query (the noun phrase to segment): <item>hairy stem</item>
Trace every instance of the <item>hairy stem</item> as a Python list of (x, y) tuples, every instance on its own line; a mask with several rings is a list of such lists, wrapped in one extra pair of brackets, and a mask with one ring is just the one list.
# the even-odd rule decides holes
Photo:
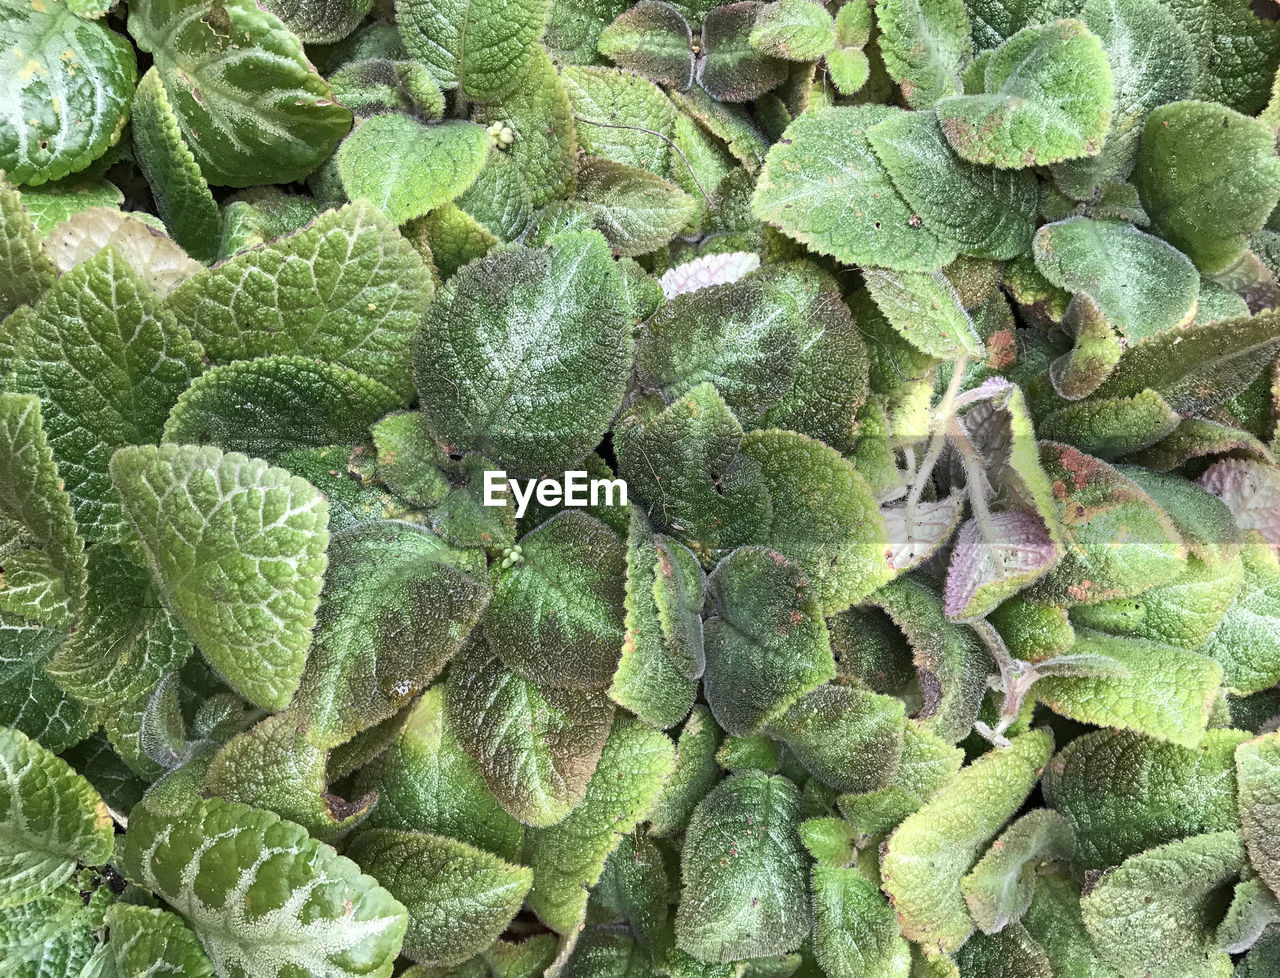
[(924, 490), (932, 476), (934, 468), (946, 444), (948, 422), (955, 412), (955, 401), (958, 396), (967, 364), (967, 358), (962, 356), (953, 362), (950, 381), (942, 399), (933, 413), (931, 424), (932, 435), (927, 452), (918, 470), (906, 503), (906, 520), (908, 532), (914, 534), (917, 507)]

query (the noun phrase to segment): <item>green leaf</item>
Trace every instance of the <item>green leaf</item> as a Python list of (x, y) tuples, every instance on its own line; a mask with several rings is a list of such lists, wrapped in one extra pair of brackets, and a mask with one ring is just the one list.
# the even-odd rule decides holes
[(615, 709), (603, 693), (542, 689), (506, 670), (486, 645), (464, 651), (450, 668), (446, 692), (447, 717), (464, 749), (477, 761), (488, 787), (507, 811), (528, 825), (549, 826), (561, 821), (583, 801), (588, 781), (599, 762)]
[(1116, 671), (1103, 675), (1083, 676), (1045, 676), (1034, 685), (1034, 696), (1056, 712), (1082, 722), (1132, 730), (1185, 746), (1195, 746), (1201, 742), (1222, 678), (1221, 667), (1212, 660), (1192, 652), (1151, 642), (1115, 637), (1096, 632), (1080, 631), (1070, 654), (1101, 657), (1114, 663)]
[(716, 755), (721, 744), (722, 732), (713, 719), (709, 708), (696, 702), (677, 739), (675, 765), (649, 814), (650, 833), (660, 837), (668, 837), (682, 832), (697, 803), (723, 774), (716, 761)]
[(77, 744), (89, 736), (93, 728), (84, 705), (57, 686), (45, 672), (45, 666), (64, 637), (63, 633), (37, 624), (28, 619), (0, 612), (0, 725), (13, 727), (52, 750), (61, 751)]
[(971, 162), (1017, 169), (1099, 154), (1112, 117), (1112, 75), (1101, 41), (1079, 21), (1065, 20), (1039, 27), (1029, 27), (1010, 38), (987, 60), (984, 72), (984, 94), (954, 95), (939, 102), (937, 110), (944, 134), (958, 154)]
[(469, 554), (453, 548), (430, 531), (397, 521), (372, 521), (333, 535), (311, 649), (295, 700), (312, 742), (332, 747), (393, 715), (426, 687), (461, 646), (484, 613), (492, 592), (486, 584), (469, 576), (469, 572), (484, 573)]
[(426, 126), (404, 115), (393, 113), (375, 116), (361, 123), (341, 145), (336, 156), (338, 171), (347, 194), (353, 200), (367, 198), (397, 226), (457, 198), (475, 182), (485, 162), (489, 140), (483, 128), (471, 122), (452, 121)]
[(590, 888), (599, 880), (606, 860), (624, 834), (630, 833), (649, 811), (674, 765), (674, 748), (668, 737), (625, 715), (618, 714), (580, 805), (554, 826), (533, 829), (528, 840), (529, 861), (533, 871), (533, 886), (527, 904), (546, 925), (562, 935), (577, 927), (583, 918)]
[(516, 87), (523, 71), (535, 54), (550, 7), (550, 0), (525, 0), (517, 6), (498, 0), (407, 0), (397, 8), (397, 25), (406, 48), (415, 59), (428, 67), (442, 89), (460, 88), (466, 98), (486, 102), (508, 94)]
[(1091, 732), (1067, 745), (1047, 766), (1042, 787), (1047, 803), (1066, 817), (1075, 828), (1077, 841), (1076, 863), (1084, 870), (1100, 870), (1113, 866), (1142, 851), (1187, 836), (1237, 827), (1235, 749), (1249, 735), (1242, 731), (1210, 730), (1199, 747), (1186, 747), (1124, 731), (1104, 730)]
[(1151, 113), (1144, 128), (1134, 180), (1155, 231), (1190, 257), (1206, 275), (1227, 270), (1245, 253), (1248, 236), (1262, 227), (1280, 195), (1280, 160), (1276, 156), (1272, 131), (1267, 125), (1212, 102), (1183, 101), (1162, 106)]
[[(70, 176), (35, 188), (24, 188), (21, 199), (31, 223), (35, 226), (37, 234), (47, 235), (56, 227), (82, 211), (92, 208), (119, 208), (124, 202), (124, 195), (115, 185), (93, 174), (97, 166), (82, 174)], [(39, 268), (41, 262), (23, 269), (24, 276)]]
[(105, 921), (109, 934), (109, 942), (105, 951), (119, 975), (142, 974), (183, 976), (187, 978), (214, 978), (213, 967), (195, 935), (179, 916), (169, 911), (117, 902), (106, 911)]
[(942, 273), (901, 272), (884, 269), (865, 269), (864, 280), (872, 298), (892, 327), (917, 348), (933, 357), (951, 359), (963, 356), (980, 356), (983, 351), (977, 332), (954, 287)]
[(21, 343), (12, 389), (41, 397), (44, 426), (51, 444), (58, 447), (59, 471), (66, 484), (79, 525), (92, 537), (119, 541), (125, 533), (124, 519), (106, 469), (116, 447), (157, 441), (170, 407), (191, 380), (203, 370), (199, 348), (113, 248), (109, 248), (71, 270), (38, 303)]
[[(572, 112), (580, 124), (578, 131), (582, 149), (589, 154), (664, 176), (669, 172), (670, 147), (663, 137), (671, 139), (677, 113), (671, 102), (655, 84), (631, 72), (608, 68), (570, 66), (563, 71), (561, 77), (572, 106)], [(612, 128), (613, 121), (626, 118), (628, 126), (637, 126), (641, 129)]]
[(887, 561), (888, 533), (868, 484), (850, 463), (823, 443), (793, 432), (769, 430), (750, 432), (742, 441), (742, 454), (759, 465), (772, 500), (772, 525), (761, 541), (799, 563), (814, 589), (813, 595), (824, 615), (836, 614), (886, 583), (894, 574)]
[(381, 214), (365, 203), (325, 213), (304, 229), (256, 250), (241, 253), (183, 284), (167, 301), (177, 318), (203, 344), (211, 360), (222, 363), (273, 354), (308, 356), (350, 369), (389, 386), (406, 399), (412, 387), (408, 345), (433, 292), (430, 276), (420, 257)]
[(415, 339), (414, 359), (421, 406), (437, 438), (457, 451), (481, 451), (507, 467), (537, 473), (580, 459), (596, 445), (621, 402), (632, 358), (631, 327), (620, 275), (603, 238), (591, 232), (560, 235), (547, 248), (513, 248), (475, 262), (456, 274), (432, 304)]
[(798, 947), (810, 930), (806, 877), (807, 859), (799, 837), (799, 792), (785, 777), (767, 775), (758, 771), (744, 771), (732, 776), (708, 793), (696, 807), (687, 829), (681, 858), (683, 886), (676, 918), (677, 947), (705, 961), (726, 962), (748, 957), (785, 953)]
[(196, 259), (208, 263), (217, 258), (222, 229), (222, 215), (181, 132), (178, 121), (157, 71), (152, 67), (143, 77), (132, 100), (132, 130), (135, 155), (156, 201), (156, 208), (172, 238)]
[(707, 670), (703, 680), (705, 697), (720, 725), (735, 736), (753, 733), (780, 716), (803, 695), (831, 678), (836, 674), (827, 632), (818, 603), (801, 565), (766, 547), (739, 548), (719, 563), (710, 577), (711, 599), (716, 613), (705, 625)]
[(911, 108), (930, 109), (942, 98), (961, 94), (964, 90), (961, 77), (971, 58), (970, 24), (962, 0), (884, 0), (876, 6), (876, 18), (881, 34), (878, 44), (889, 76), (900, 85), (904, 101)]
[(1195, 93), (1196, 98), (1222, 103), (1244, 114), (1255, 115), (1265, 106), (1270, 92), (1270, 82), (1280, 61), (1280, 32), (1274, 22), (1256, 17), (1251, 5), (1241, 0), (1167, 0), (1168, 6), (1193, 40), (1200, 63)]
[(599, 34), (598, 51), (621, 68), (632, 70), (655, 82), (686, 90), (692, 84), (694, 67), (693, 41), (690, 25), (675, 7), (660, 0), (640, 0), (621, 14)]
[(1251, 948), (1271, 925), (1280, 921), (1280, 903), (1262, 880), (1255, 878), (1245, 878), (1236, 885), (1230, 907), (1215, 932), (1215, 943), (1229, 953), (1240, 953)]
[(1140, 340), (1152, 334), (1189, 323), (1194, 314), (1199, 290), (1199, 276), (1193, 263), (1174, 247), (1125, 223), (1075, 218), (1040, 228), (1034, 244), (1037, 269), (1054, 285), (1072, 293), (1085, 293), (1095, 300), (1101, 311), (1129, 340)]
[(835, 22), (823, 7), (812, 0), (776, 0), (759, 8), (748, 39), (752, 46), (766, 55), (790, 61), (802, 62), (813, 61), (826, 55), (836, 43)]
[(351, 112), (333, 100), (332, 91), (307, 60), (300, 41), (273, 15), (250, 0), (202, 0), (195, 4), (182, 0), (143, 0), (130, 6), (128, 29), (141, 50), (151, 54), (182, 133), (204, 177), (211, 183), (236, 187), (301, 180), (331, 153), (352, 125)]
[[(32, 225), (32, 216), (25, 207), (26, 195), (18, 193), (7, 180), (0, 179), (0, 323), (21, 305), (35, 303), (39, 296), (53, 285), (56, 279), (56, 270), (42, 249), (39, 237)], [(6, 330), (0, 325), (0, 336)]]
[(428, 690), (409, 711), (403, 725), (375, 767), (366, 769), (360, 780), (361, 791), (376, 791), (378, 800), (367, 824), (372, 828), (393, 828), (448, 837), (513, 861), (518, 860), (525, 835), (523, 825), (505, 811), (486, 786), (480, 767), (461, 747), (455, 727), (446, 714), (444, 688), (440, 685)]
[(0, 952), (10, 972), (18, 978), (50, 978), (74, 975), (96, 973), (93, 958), (105, 902), (111, 895), (108, 889), (100, 888), (82, 900), (79, 886), (92, 887), (100, 882), (94, 875), (86, 873), (82, 878), (68, 881), (51, 894), (6, 910), (0, 924)]
[(579, 161), (577, 194), (592, 216), (593, 226), (603, 234), (616, 255), (632, 257), (647, 253), (669, 243), (685, 226), (695, 210), (693, 199), (676, 185), (651, 173), (603, 159), (585, 157)]
[(392, 895), (403, 901), (409, 912), (409, 926), (405, 936), (403, 953), (415, 961), (446, 966), (460, 962), (487, 948), (514, 917), (532, 883), (533, 873), (460, 841), (431, 834), (377, 828), (357, 836), (348, 853), (363, 869), (385, 884)]
[(935, 115), (923, 112), (893, 114), (867, 131), (867, 136), (881, 164), (887, 169), (896, 190), (935, 234), (966, 254), (1002, 259), (1025, 253), (1031, 239), (1038, 194), (1033, 174), (1023, 171), (979, 167), (959, 157), (947, 142)]
[(389, 415), (372, 425), (370, 429), (376, 452), (376, 472), (378, 479), (400, 498), (415, 506), (432, 506), (446, 495), (450, 487), (443, 469), (447, 467), (447, 456), (431, 437), (421, 412), (405, 412)]
[(1280, 682), (1280, 560), (1274, 550), (1259, 540), (1245, 542), (1241, 552), (1243, 575), (1235, 600), (1228, 606), (1219, 626), (1209, 637), (1200, 651), (1221, 664), (1224, 674), (1224, 687), (1238, 695), (1264, 690)]
[(599, 885), (594, 894), (597, 902), (626, 919), (640, 942), (656, 956), (670, 952), (674, 938), (668, 903), (675, 894), (670, 873), (676, 870), (673, 860), (669, 865), (669, 852), (645, 836), (629, 834), (622, 837), (607, 862)]
[(210, 448), (170, 445), (120, 449), (112, 459), (111, 473), (130, 523), (138, 535), (150, 569), (162, 587), (162, 599), (211, 663), (236, 691), (258, 705), (279, 710), (289, 702), (303, 671), (325, 566), (328, 540), (328, 506), (312, 485), (264, 462)]
[(998, 46), (1024, 28), (1043, 24), (1061, 17), (1075, 15), (1081, 6), (1081, 0), (965, 0), (972, 21), (975, 53), (980, 54)]
[(717, 6), (708, 11), (703, 21), (699, 55), (695, 70), (695, 78), (699, 85), (717, 101), (735, 103), (746, 102), (765, 94), (785, 80), (788, 70), (786, 62), (762, 52), (749, 42), (757, 15), (764, 5), (758, 0), (737, 0), (730, 3)]
[(960, 978), (987, 978), (994, 975), (1007, 975), (1016, 978), (1053, 978), (1057, 973), (1043, 950), (1021, 925), (1016, 923), (995, 935), (977, 934), (957, 952), (955, 959)]
[(1222, 974), (1226, 953), (1212, 949), (1213, 928), (1219, 911), (1219, 889), (1234, 880), (1247, 863), (1243, 846), (1236, 832), (1220, 832), (1193, 836), (1135, 855), (1102, 877), (1081, 901), (1084, 919), (1100, 955), (1124, 974), (1149, 972), (1164, 974), (1213, 975)]
[(37, 5), (17, 0), (6, 0), (1, 9), (7, 26), (7, 41), (0, 63), (0, 104), (4, 105), (0, 144), (0, 168), (14, 183), (38, 185), (85, 169), (119, 140), (126, 122), (137, 74), (136, 59), (127, 39), (100, 23), (77, 16), (73, 5), (59, 0), (48, 0)]
[(105, 864), (114, 852), (113, 820), (98, 792), (64, 761), (16, 729), (0, 728), (0, 843), (0, 906), (12, 907), (53, 892), (72, 876), (78, 863), (94, 866)]
[(51, 231), (45, 242), (45, 249), (60, 272), (64, 273), (96, 257), (110, 245), (159, 298), (164, 299), (182, 282), (201, 271), (201, 266), (158, 229), (155, 219), (144, 220), (111, 207), (97, 207), (79, 211)]
[(979, 854), (1026, 799), (1053, 751), (1053, 737), (1044, 728), (1018, 736), (1007, 748), (995, 748), (958, 773), (934, 798), (904, 820), (888, 840), (881, 863), (884, 891), (889, 895), (904, 936), (944, 953), (956, 950), (969, 936), (973, 928), (960, 883), (976, 862)]
[(307, 43), (329, 43), (343, 40), (355, 30), (372, 6), (371, 0), (271, 0), (263, 6), (280, 18), (290, 30)]
[(961, 888), (973, 920), (984, 934), (996, 934), (1020, 920), (1030, 906), (1036, 883), (1037, 866), (1045, 862), (1071, 859), (1075, 851), (1075, 831), (1070, 822), (1054, 810), (1033, 809), (1008, 827), (961, 882)]
[(389, 978), (406, 929), (406, 909), (353, 862), (307, 836), (301, 827), (247, 806), (218, 799), (195, 800), (176, 811), (156, 811), (144, 803), (132, 811), (123, 857), (124, 873), (180, 911), (195, 932), (218, 973), (242, 974), (249, 978), (285, 978), (301, 969), (319, 974)]
[(1273, 733), (1242, 743), (1235, 751), (1239, 811), (1243, 836), (1251, 865), (1273, 893), (1280, 892), (1280, 855), (1275, 846), (1277, 827), (1280, 822), (1280, 793), (1277, 789), (1277, 771), (1280, 767), (1280, 734)]
[(1054, 969), (1054, 974), (1067, 978), (1119, 978), (1119, 974), (1102, 960), (1094, 946), (1081, 915), (1080, 900), (1081, 887), (1062, 863), (1042, 867), (1037, 876), (1033, 898), (1022, 923), (1028, 933), (1043, 949)]
[(895, 697), (847, 686), (828, 684), (815, 689), (796, 701), (769, 725), (768, 732), (786, 744), (789, 751), (811, 775), (841, 792), (864, 792), (879, 789), (893, 782), (902, 753), (905, 723), (903, 703)]
[(909, 945), (899, 932), (892, 908), (877, 886), (857, 868), (841, 868), (819, 863), (812, 868), (813, 937), (812, 943), (815, 960), (829, 978), (907, 978), (910, 966)]
[(366, 120), (389, 113), (402, 112), (423, 120), (440, 118), (446, 109), (444, 95), (426, 67), (414, 61), (385, 58), (372, 58), (349, 63), (328, 77), (337, 100), (352, 110), (358, 120)]
[(835, 817), (809, 818), (799, 826), (799, 833), (804, 846), (819, 864), (828, 867), (843, 867), (852, 862), (857, 853), (858, 831), (851, 822)]
[(891, 176), (875, 156), (867, 131), (897, 113), (895, 108), (868, 106), (823, 109), (797, 117), (770, 150), (753, 196), (752, 213), (820, 254), (830, 255), (842, 263), (886, 267), (901, 271), (933, 272), (956, 258), (957, 250), (910, 208), (895, 189)]
[(1131, 397), (1113, 398), (1099, 398), (1068, 405), (1044, 416), (1036, 427), (1041, 438), (1069, 443), (1097, 458), (1112, 460), (1158, 443), (1178, 428), (1181, 418), (1157, 392), (1147, 389)]
[[(870, 74), (870, 66), (866, 53), (859, 47), (837, 47), (826, 54), (825, 61), (829, 77), (840, 94), (851, 95), (859, 91), (866, 83)], [(842, 9), (855, 5), (847, 4)]]

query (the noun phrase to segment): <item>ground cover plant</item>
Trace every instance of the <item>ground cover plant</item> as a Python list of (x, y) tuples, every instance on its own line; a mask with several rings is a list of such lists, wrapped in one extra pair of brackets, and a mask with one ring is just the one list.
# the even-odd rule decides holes
[(1280, 974), (1280, 166), (1280, 27), (1243, 0), (637, 0), (0, 0), (0, 835), (0, 961), (8, 978), (535, 978), (1274, 978)]

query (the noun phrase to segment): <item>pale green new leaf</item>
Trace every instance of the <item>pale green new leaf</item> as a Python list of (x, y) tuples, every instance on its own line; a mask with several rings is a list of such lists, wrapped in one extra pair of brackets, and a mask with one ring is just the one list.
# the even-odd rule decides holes
[(97, 791), (65, 761), (15, 729), (0, 728), (0, 906), (11, 907), (52, 892), (69, 879), (79, 863), (97, 867), (107, 862), (114, 850), (113, 819)]
[(406, 909), (353, 862), (307, 836), (301, 827), (269, 813), (220, 799), (194, 800), (171, 809), (144, 803), (134, 808), (123, 854), (123, 871), (132, 880), (152, 891), (185, 917), (218, 973), (253, 978), (285, 978), (302, 973), (347, 978), (389, 978), (407, 926)]
[(960, 94), (964, 91), (961, 77), (971, 58), (970, 22), (962, 0), (881, 0), (874, 9), (880, 31), (879, 46), (888, 75), (900, 85), (904, 101), (912, 109), (930, 109), (942, 98)]
[(130, 5), (128, 27), (139, 48), (152, 55), (179, 126), (205, 178), (212, 183), (237, 187), (300, 180), (330, 154), (351, 126), (352, 114), (332, 98), (332, 91), (307, 60), (301, 41), (274, 16), (250, 0), (144, 0)]
[(210, 448), (170, 445), (120, 449), (112, 459), (111, 472), (126, 514), (140, 542), (165, 603), (218, 672), (242, 695), (265, 708), (281, 709), (289, 701), (302, 675), (326, 562), (328, 510), (325, 500), (312, 485), (264, 462)]
[(1070, 822), (1057, 812), (1046, 809), (1034, 809), (1010, 825), (960, 883), (973, 920), (984, 934), (995, 934), (1021, 919), (1030, 905), (1036, 882), (1037, 867), (1045, 862), (1071, 860), (1075, 850), (1075, 831)]
[(811, 882), (813, 914), (812, 945), (815, 959), (829, 978), (908, 978), (911, 958), (908, 943), (899, 932), (892, 908), (877, 886), (857, 868), (842, 868), (819, 863), (813, 867)]

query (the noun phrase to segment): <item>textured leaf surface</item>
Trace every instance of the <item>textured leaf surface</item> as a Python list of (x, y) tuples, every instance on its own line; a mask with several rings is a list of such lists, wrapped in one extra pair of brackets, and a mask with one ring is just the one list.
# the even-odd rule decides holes
[(1242, 831), (1251, 865), (1274, 894), (1280, 889), (1280, 852), (1276, 848), (1277, 826), (1280, 822), (1280, 788), (1277, 780), (1280, 769), (1280, 735), (1271, 733), (1242, 744), (1236, 750), (1236, 771), (1238, 783), (1238, 800)]
[(757, 0), (736, 0), (711, 8), (704, 19), (700, 44), (701, 50), (695, 70), (696, 79), (703, 89), (718, 101), (733, 103), (747, 102), (764, 94), (780, 84), (787, 77), (786, 61), (772, 57), (750, 43), (751, 32), (763, 4)]
[(32, 225), (32, 218), (24, 205), (24, 195), (20, 195), (7, 180), (0, 180), (0, 323), (21, 305), (34, 303), (41, 293), (54, 284), (56, 271), (52, 263), (42, 250), (39, 237)]
[(692, 82), (694, 66), (693, 42), (690, 25), (675, 7), (660, 0), (640, 0), (621, 14), (599, 35), (598, 51), (621, 68), (633, 70), (657, 83), (687, 90)]
[(1243, 575), (1235, 599), (1226, 610), (1217, 629), (1208, 637), (1202, 652), (1222, 665), (1224, 686), (1236, 693), (1258, 692), (1280, 681), (1280, 560), (1272, 549), (1256, 540), (1245, 544), (1241, 552)]
[(814, 958), (830, 978), (907, 978), (910, 965), (909, 945), (899, 932), (892, 909), (877, 886), (858, 869), (817, 864), (812, 868), (813, 942)]
[(180, 284), (200, 271), (202, 267), (150, 222), (108, 206), (88, 208), (78, 211), (51, 230), (45, 242), (45, 250), (61, 272), (66, 272), (98, 256), (109, 245), (160, 298), (166, 297)]
[(777, 0), (760, 8), (749, 36), (749, 44), (771, 57), (800, 62), (815, 60), (825, 55), (834, 46), (836, 39), (835, 22), (824, 9), (810, 0)]
[(309, 356), (351, 369), (387, 385), (406, 398), (411, 389), (408, 347), (412, 335), (432, 295), (433, 285), (420, 257), (382, 215), (367, 205), (358, 204), (326, 213), (304, 229), (258, 249), (241, 253), (183, 284), (169, 299), (168, 306), (205, 348), (211, 360), (218, 364), (276, 353)]
[(695, 704), (677, 739), (675, 765), (649, 814), (650, 833), (662, 838), (682, 832), (697, 803), (724, 774), (715, 761), (724, 734), (714, 721), (708, 708), (701, 703)]
[(942, 273), (900, 272), (884, 269), (867, 269), (863, 275), (872, 298), (894, 329), (920, 350), (934, 357), (952, 359), (961, 356), (977, 356), (982, 350), (977, 332), (954, 287)]
[(1280, 59), (1280, 33), (1273, 22), (1258, 18), (1249, 5), (1238, 0), (1226, 0), (1220, 3), (1203, 0), (1168, 0), (1168, 5), (1194, 42), (1200, 64), (1195, 97), (1224, 104), (1240, 112), (1252, 115), (1261, 109), (1269, 95), (1268, 79), (1273, 77)]
[(222, 676), (249, 700), (278, 710), (288, 703), (302, 675), (327, 557), (328, 513), (324, 499), (309, 483), (263, 462), (209, 448), (169, 445), (121, 449), (112, 459), (111, 472), (130, 523), (139, 536), (151, 570), (161, 584), (164, 602)]
[(371, 0), (272, 0), (263, 6), (277, 16), (302, 40), (309, 43), (320, 43), (340, 41), (352, 33), (371, 7)]
[(1031, 903), (1037, 866), (1046, 862), (1071, 859), (1075, 849), (1075, 832), (1070, 822), (1054, 810), (1034, 809), (1010, 825), (960, 883), (972, 919), (984, 934), (995, 934), (1021, 919)]
[(107, 953), (119, 974), (126, 975), (137, 973), (159, 976), (171, 975), (186, 978), (214, 978), (213, 967), (195, 935), (179, 916), (164, 910), (119, 903), (108, 909), (105, 918), (110, 937)]
[(276, 17), (249, 0), (202, 0), (194, 5), (183, 0), (147, 0), (129, 7), (129, 31), (141, 49), (152, 56), (180, 128), (205, 178), (212, 183), (239, 187), (269, 182), (298, 180), (307, 175), (332, 151), (351, 126), (351, 113), (332, 99), (332, 91), (307, 60), (300, 41)]
[(647, 253), (668, 243), (687, 223), (694, 213), (693, 199), (676, 185), (650, 173), (606, 160), (587, 157), (579, 161), (577, 198), (585, 203), (592, 216), (593, 226), (603, 234), (616, 255), (632, 257)]
[(902, 752), (905, 725), (903, 704), (894, 697), (852, 687), (828, 684), (811, 691), (793, 704), (768, 727), (770, 735), (779, 739), (813, 776), (839, 791), (863, 792), (885, 787), (893, 781)]
[(942, 98), (963, 93), (961, 76), (971, 57), (970, 23), (963, 4), (958, 0), (886, 0), (875, 7), (876, 18), (881, 34), (879, 44), (887, 72), (900, 86), (908, 107), (930, 109)]
[(407, 925), (406, 909), (354, 863), (312, 839), (298, 826), (266, 812), (218, 799), (207, 799), (170, 814), (141, 805), (133, 812), (123, 858), (124, 871), (131, 879), (155, 892), (187, 919), (218, 972), (256, 978), (285, 978), (301, 968), (320, 975), (389, 977)]
[(720, 962), (793, 951), (808, 933), (810, 926), (806, 885), (806, 857), (797, 832), (799, 821), (797, 788), (785, 778), (747, 770), (733, 776), (709, 792), (695, 810), (689, 824), (682, 853), (683, 888), (676, 919), (677, 946), (705, 961)]
[(967, 620), (982, 616), (1047, 572), (1053, 565), (1058, 555), (1058, 550), (1044, 521), (1037, 515), (1011, 510), (990, 515), (987, 523), (972, 519), (962, 527), (957, 537), (948, 573), (944, 610), (950, 619)]

